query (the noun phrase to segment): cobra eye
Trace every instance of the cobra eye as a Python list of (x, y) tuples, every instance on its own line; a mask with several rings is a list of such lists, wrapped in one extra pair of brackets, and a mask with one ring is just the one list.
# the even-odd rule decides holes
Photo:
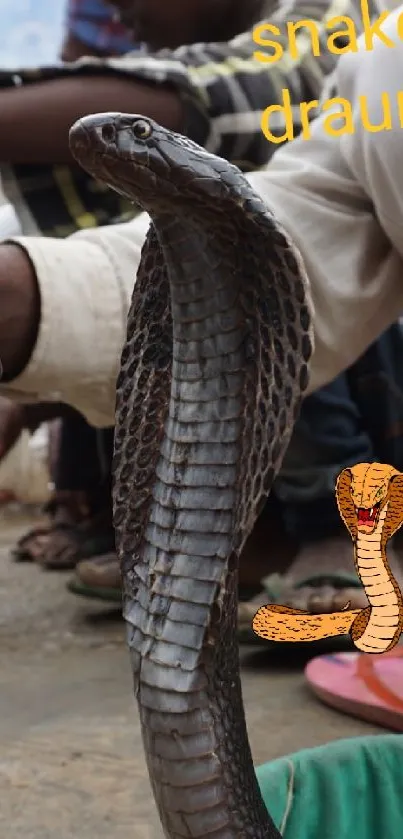
[(144, 140), (150, 137), (152, 133), (152, 128), (150, 124), (145, 120), (138, 120), (133, 123), (132, 127), (132, 131), (134, 135), (137, 139), (141, 139)]

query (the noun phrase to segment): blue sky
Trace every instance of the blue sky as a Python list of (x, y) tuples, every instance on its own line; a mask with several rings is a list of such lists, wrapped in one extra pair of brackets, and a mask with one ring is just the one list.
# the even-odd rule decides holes
[(57, 59), (61, 41), (65, 0), (0, 0), (0, 68), (5, 69), (9, 67), (28, 66), (33, 66), (37, 64), (51, 63)]

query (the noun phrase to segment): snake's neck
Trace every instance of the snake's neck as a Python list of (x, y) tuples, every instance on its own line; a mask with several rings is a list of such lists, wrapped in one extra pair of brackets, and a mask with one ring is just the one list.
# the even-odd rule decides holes
[(356, 567), (362, 582), (366, 588), (366, 592), (370, 603), (373, 607), (377, 605), (377, 585), (384, 584), (389, 577), (385, 547), (382, 543), (382, 533), (387, 513), (388, 503), (386, 503), (380, 513), (378, 521), (376, 526), (372, 533), (368, 534), (359, 531), (357, 537), (355, 545), (355, 557)]
[[(189, 236), (184, 225), (166, 222), (160, 237), (169, 271), (174, 334), (171, 397), (142, 552), (144, 573), (139, 570), (137, 600), (126, 607), (144, 744), (152, 786), (166, 836), (172, 839), (279, 839), (279, 834), (265, 808), (256, 779), (247, 733), (241, 689), (237, 639), (237, 568), (242, 524), (238, 517), (241, 495), (245, 489), (241, 473), (244, 450), (245, 340), (249, 334), (239, 302), (239, 285), (244, 272), (234, 269), (229, 255), (230, 241), (221, 244), (225, 251), (214, 251), (207, 235)], [(175, 244), (174, 256), (170, 250), (170, 242)]]
[[(399, 619), (402, 598), (400, 590), (389, 566), (383, 536), (383, 530), (387, 514), (388, 506), (388, 501), (380, 512), (377, 526), (371, 534), (358, 533), (355, 548), (355, 561), (357, 572), (365, 588), (367, 597), (371, 608), (371, 614), (365, 630), (359, 641), (360, 650), (373, 653), (379, 648), (380, 653), (385, 648), (385, 640), (392, 641), (396, 631), (396, 624)], [(383, 627), (382, 638), (379, 638), (379, 626)]]

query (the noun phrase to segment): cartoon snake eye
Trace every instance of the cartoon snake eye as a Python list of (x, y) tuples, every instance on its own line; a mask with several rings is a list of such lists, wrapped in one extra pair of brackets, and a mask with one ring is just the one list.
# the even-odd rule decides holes
[(132, 131), (135, 137), (142, 140), (148, 139), (152, 134), (152, 128), (149, 122), (143, 119), (139, 119), (134, 122), (132, 126)]

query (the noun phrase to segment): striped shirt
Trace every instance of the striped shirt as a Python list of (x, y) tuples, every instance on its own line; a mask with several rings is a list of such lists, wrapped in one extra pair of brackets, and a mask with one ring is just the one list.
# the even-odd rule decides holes
[[(162, 50), (157, 53), (133, 52), (120, 57), (107, 59), (85, 58), (73, 64), (10, 73), (0, 71), (0, 88), (71, 76), (85, 77), (108, 73), (135, 80), (171, 84), (181, 97), (185, 115), (185, 132), (192, 139), (212, 152), (229, 160), (245, 171), (258, 168), (266, 164), (278, 146), (265, 138), (261, 129), (262, 111), (270, 105), (281, 104), (283, 88), (289, 89), (293, 112), (295, 135), (299, 129), (299, 102), (319, 99), (325, 80), (336, 66), (337, 56), (327, 50), (326, 42), (331, 30), (326, 28), (327, 21), (336, 16), (347, 15), (355, 21), (357, 34), (362, 31), (362, 22), (357, 8), (348, 0), (290, 0), (282, 3), (265, 21), (280, 28), (281, 36), (274, 39), (284, 47), (283, 56), (274, 63), (264, 63), (253, 57), (256, 50), (272, 55), (273, 48), (257, 46), (252, 30), (226, 43), (197, 44), (173, 50)], [(78, 230), (131, 219), (137, 211), (120, 196), (91, 179), (85, 172), (78, 172), (67, 165), (15, 165), (1, 167), (4, 192), (16, 209), (24, 234), (64, 237)], [(309, 19), (316, 22), (320, 36), (320, 56), (313, 57), (308, 29), (299, 30), (297, 56), (291, 57), (288, 47), (287, 22)], [(279, 138), (285, 131), (283, 114), (279, 112), (275, 126), (271, 124), (271, 129)]]

